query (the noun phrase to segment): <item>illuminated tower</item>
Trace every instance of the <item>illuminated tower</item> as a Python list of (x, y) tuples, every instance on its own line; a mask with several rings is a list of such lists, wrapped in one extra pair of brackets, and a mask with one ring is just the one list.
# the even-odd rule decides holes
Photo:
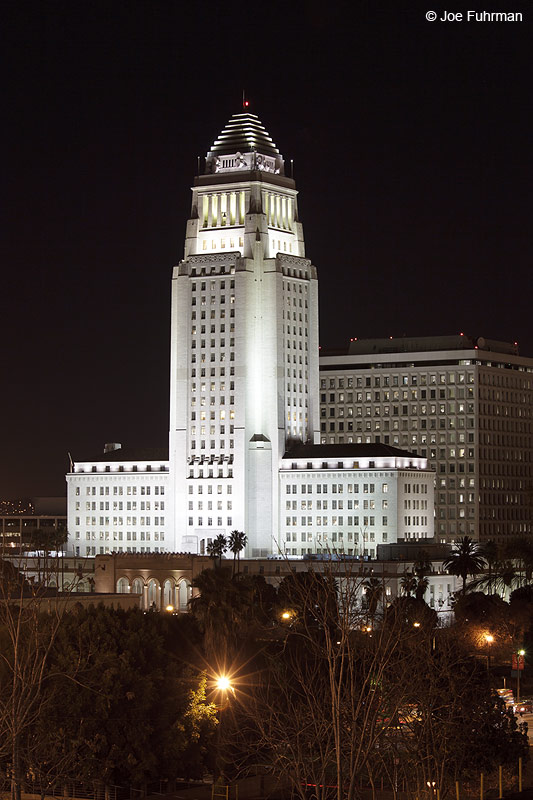
[(305, 256), (302, 226), (298, 220), (297, 197), (294, 181), (284, 174), (284, 160), (258, 118), (250, 113), (234, 114), (206, 156), (205, 172), (196, 178), (192, 192), (192, 207), (186, 233), (184, 260), (174, 268), (172, 283), (170, 433), (170, 474), (176, 548), (202, 552), (219, 533), (227, 535), (234, 529), (245, 531), (248, 538), (247, 555), (251, 557), (278, 552), (279, 469), (288, 441), (319, 442), (318, 397), (318, 290), (316, 269)]

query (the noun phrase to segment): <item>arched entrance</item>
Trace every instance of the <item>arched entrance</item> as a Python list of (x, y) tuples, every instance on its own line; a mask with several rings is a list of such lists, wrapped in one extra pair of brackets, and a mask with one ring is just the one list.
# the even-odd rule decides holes
[(188, 611), (188, 602), (190, 599), (192, 591), (190, 583), (186, 580), (182, 580), (179, 584), (178, 589), (178, 608), (181, 614)]
[(163, 585), (163, 606), (165, 609), (169, 606), (175, 606), (174, 595), (174, 584), (170, 579), (166, 579)]
[(157, 609), (155, 610), (160, 610), (160, 589), (158, 581), (154, 579), (150, 579), (148, 583), (148, 610)]

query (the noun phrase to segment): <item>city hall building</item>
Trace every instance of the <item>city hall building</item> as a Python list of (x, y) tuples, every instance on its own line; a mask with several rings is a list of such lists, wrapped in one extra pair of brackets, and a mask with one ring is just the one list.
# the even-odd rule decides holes
[(375, 556), (377, 544), (407, 538), (424, 539), (433, 537), (433, 474), (425, 454), (382, 441), (329, 441), (321, 448), (317, 270), (306, 255), (295, 182), (285, 175), (283, 157), (255, 114), (234, 114), (206, 156), (204, 173), (195, 178), (183, 260), (173, 269), (172, 282), (169, 452), (128, 450), (117, 443), (106, 445), (105, 451), (75, 455), (67, 478), (69, 549), (74, 555), (93, 556), (109, 553), (205, 553), (209, 542), (236, 529), (246, 532), (248, 559), (284, 554), (298, 557), (338, 549), (350, 554)]

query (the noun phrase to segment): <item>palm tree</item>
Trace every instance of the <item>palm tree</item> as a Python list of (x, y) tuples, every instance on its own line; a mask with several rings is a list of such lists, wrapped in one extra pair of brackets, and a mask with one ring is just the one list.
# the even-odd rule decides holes
[(230, 534), (228, 544), (229, 549), (233, 554), (233, 576), (235, 573), (235, 561), (237, 558), (237, 573), (239, 572), (240, 560), (240, 552), (246, 547), (247, 541), (247, 537), (245, 533), (234, 529)]
[(378, 604), (383, 594), (383, 587), (382, 583), (378, 578), (370, 577), (363, 584), (363, 588), (365, 591), (364, 597), (372, 623), (376, 613)]
[(492, 594), (492, 586), (493, 570), (498, 560), (499, 550), (498, 545), (492, 539), (483, 544), (482, 552), (488, 567), (488, 582), (487, 586), (489, 594)]
[(218, 560), (218, 566), (221, 567), (222, 557), (228, 546), (226, 538), (223, 534), (218, 534), (215, 539), (208, 543), (207, 548), (207, 554), (213, 558), (215, 567), (217, 564), (217, 558)]
[(192, 580), (193, 587), (200, 591), (189, 602), (190, 611), (199, 622), (204, 635), (204, 646), (208, 659), (213, 660), (213, 669), (217, 669), (226, 665), (228, 653), (233, 649), (238, 629), (237, 620), (239, 603), (238, 588), (232, 580), (228, 568), (219, 568), (204, 570)]
[(506, 548), (506, 554), (512, 559), (518, 562), (518, 574), (521, 586), (523, 578), (526, 584), (530, 583), (533, 573), (533, 547), (526, 537), (520, 537), (509, 542)]
[(409, 572), (405, 572), (400, 581), (400, 586), (405, 596), (411, 597), (416, 590), (417, 586), (417, 581), (415, 575)]
[(501, 597), (505, 597), (507, 593), (517, 588), (521, 585), (520, 577), (511, 561), (497, 561), (488, 575), (483, 575), (470, 583), (468, 588), (476, 592), (486, 592), (490, 595), (498, 595)]
[(420, 549), (414, 562), (414, 567), (413, 571), (417, 580), (415, 592), (415, 596), (417, 600), (424, 600), (424, 596), (429, 584), (427, 574), (431, 573), (433, 565), (426, 551)]
[(469, 575), (473, 576), (482, 571), (485, 565), (485, 559), (482, 554), (482, 550), (480, 545), (472, 540), (470, 536), (465, 536), (455, 545), (451, 553), (443, 562), (443, 567), (451, 574), (461, 577), (463, 582), (462, 589), (462, 594), (466, 594), (466, 580)]

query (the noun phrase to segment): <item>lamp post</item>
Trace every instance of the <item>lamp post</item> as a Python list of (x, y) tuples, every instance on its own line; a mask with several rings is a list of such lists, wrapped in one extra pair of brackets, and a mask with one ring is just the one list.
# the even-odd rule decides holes
[(517, 665), (517, 705), (520, 701), (520, 677), (521, 671), (524, 667), (524, 660), (525, 652), (524, 648), (517, 651), (516, 667)]
[(488, 633), (484, 637), (487, 644), (488, 649), (487, 654), (487, 671), (490, 672), (491, 647), (491, 646), (494, 641), (494, 637), (492, 634)]
[(224, 778), (224, 761), (222, 751), (223, 741), (222, 732), (224, 713), (229, 704), (228, 697), (229, 692), (235, 694), (235, 690), (232, 684), (231, 678), (225, 674), (220, 674), (214, 678), (214, 687), (219, 694), (219, 701), (216, 705), (218, 712), (218, 718), (219, 722), (217, 734), (216, 760), (217, 780)]

